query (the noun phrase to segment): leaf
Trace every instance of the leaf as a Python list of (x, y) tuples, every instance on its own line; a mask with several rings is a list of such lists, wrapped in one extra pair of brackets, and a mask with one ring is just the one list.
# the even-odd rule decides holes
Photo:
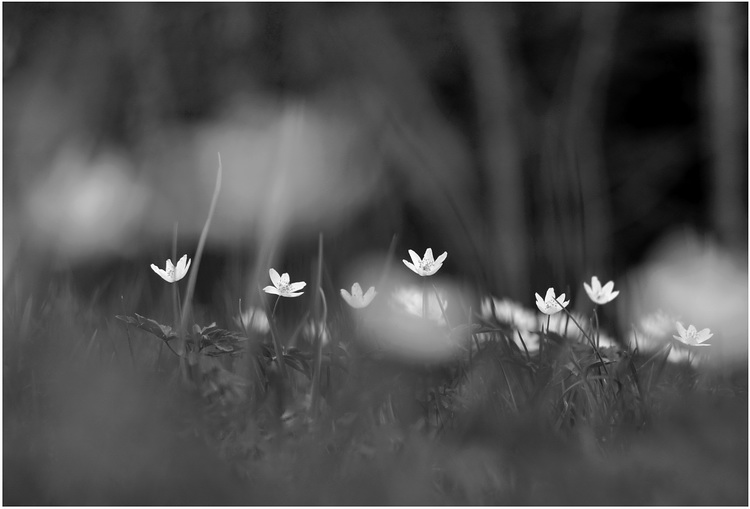
[(143, 330), (152, 334), (160, 339), (167, 342), (177, 338), (176, 334), (170, 326), (164, 325), (152, 319), (140, 315), (136, 313), (134, 317), (120, 315), (116, 315), (116, 318), (127, 323), (135, 326)]
[(197, 325), (194, 326), (194, 330), (199, 340), (200, 346), (200, 352), (205, 355), (214, 356), (237, 353), (244, 349), (244, 343), (248, 339), (237, 332), (216, 328), (216, 323), (211, 324), (202, 328)]

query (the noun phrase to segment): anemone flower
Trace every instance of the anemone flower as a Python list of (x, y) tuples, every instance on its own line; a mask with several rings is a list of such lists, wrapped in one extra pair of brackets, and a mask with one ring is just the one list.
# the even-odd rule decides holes
[(536, 299), (536, 305), (541, 312), (547, 315), (552, 315), (558, 313), (569, 304), (569, 300), (565, 302), (565, 292), (556, 298), (555, 292), (553, 288), (549, 288), (547, 291), (544, 299), (537, 293), (535, 293)]
[(172, 263), (171, 259), (166, 259), (166, 269), (163, 270), (152, 263), (150, 268), (166, 281), (170, 283), (174, 283), (182, 279), (187, 273), (191, 263), (191, 259), (187, 259), (187, 255), (183, 255), (178, 262), (176, 266)]
[(698, 346), (702, 347), (709, 346), (711, 345), (704, 342), (710, 339), (713, 335), (708, 328), (698, 331), (695, 326), (691, 324), (687, 329), (680, 322), (676, 322), (676, 326), (679, 336), (672, 336), (676, 339), (686, 345), (691, 346)]
[(619, 291), (613, 291), (614, 286), (614, 282), (610, 281), (603, 286), (601, 284), (599, 280), (596, 276), (593, 276), (591, 285), (585, 282), (583, 284), (586, 292), (591, 300), (596, 304), (603, 305), (613, 300), (619, 293)]
[(429, 276), (433, 275), (441, 268), (443, 263), (447, 257), (447, 252), (445, 252), (439, 256), (436, 260), (433, 257), (433, 253), (431, 248), (427, 248), (424, 256), (421, 260), (418, 255), (412, 250), (408, 251), (412, 261), (402, 260), (406, 266), (416, 273), (421, 276)]
[(340, 290), (342, 298), (353, 308), (360, 309), (367, 307), (373, 300), (377, 293), (374, 287), (370, 287), (364, 295), (363, 294), (362, 289), (359, 283), (355, 282), (352, 287), (351, 294), (344, 289)]
[(305, 292), (298, 292), (307, 285), (305, 282), (300, 282), (290, 283), (290, 278), (288, 273), (285, 273), (280, 276), (276, 269), (270, 268), (269, 273), (273, 286), (267, 286), (263, 289), (266, 293), (273, 294), (284, 297), (298, 297)]

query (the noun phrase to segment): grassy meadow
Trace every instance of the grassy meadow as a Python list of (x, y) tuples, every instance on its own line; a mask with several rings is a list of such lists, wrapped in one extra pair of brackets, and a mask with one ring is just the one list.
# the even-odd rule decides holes
[[(6, 282), (3, 297), (4, 503), (12, 505), (221, 505), (225, 504), (264, 505), (742, 505), (747, 503), (747, 369), (721, 369), (710, 362), (711, 347), (688, 346), (673, 338), (678, 330), (664, 330), (659, 348), (644, 352), (607, 332), (598, 315), (617, 300), (597, 306), (596, 317), (562, 309), (548, 316), (524, 304), (448, 287), (435, 264), (422, 277), (400, 262), (396, 241), (384, 259), (390, 275), (379, 280), (376, 296), (343, 299), (326, 262), (322, 235), (311, 273), (305, 286), (297, 298), (257, 292), (254, 306), (230, 307), (231, 297), (185, 305), (200, 268), (194, 258), (185, 278), (170, 284), (144, 264), (112, 272), (86, 287), (71, 270), (31, 270), (32, 263), (20, 264)], [(643, 338), (659, 335), (651, 325), (633, 329)]]

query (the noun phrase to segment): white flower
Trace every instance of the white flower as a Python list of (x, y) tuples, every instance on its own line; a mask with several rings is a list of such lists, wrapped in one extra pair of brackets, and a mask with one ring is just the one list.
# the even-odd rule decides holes
[(265, 311), (257, 307), (251, 306), (240, 315), (240, 321), (243, 327), (247, 330), (253, 330), (262, 334), (269, 332), (270, 328), (270, 325)]
[[(411, 315), (421, 318), (423, 317), (423, 304), (424, 292), (415, 286), (397, 288), (392, 294), (392, 304), (397, 308)], [(427, 297), (427, 319), (434, 321), (441, 325), (446, 324), (440, 304), (441, 304), (443, 309), (447, 309), (447, 298), (443, 295), (440, 296), (440, 302), (439, 304), (435, 292), (428, 292)]]
[(556, 298), (554, 288), (549, 288), (544, 299), (537, 293), (535, 293), (536, 299), (536, 305), (541, 312), (547, 315), (552, 315), (558, 313), (569, 304), (569, 301), (565, 301), (565, 292)]
[(412, 250), (408, 251), (412, 261), (402, 260), (406, 266), (416, 273), (421, 276), (430, 276), (436, 273), (441, 268), (443, 263), (447, 257), (447, 252), (445, 252), (439, 256), (436, 261), (433, 257), (432, 249), (428, 248), (425, 253), (424, 257), (421, 260), (418, 255)]
[(162, 277), (166, 281), (170, 283), (176, 282), (182, 279), (187, 273), (191, 263), (191, 259), (187, 259), (187, 255), (183, 255), (178, 262), (176, 266), (172, 263), (171, 259), (166, 259), (166, 270), (162, 270), (154, 264), (151, 264), (152, 270)]
[(710, 339), (713, 335), (708, 328), (698, 331), (694, 325), (690, 324), (687, 330), (684, 327), (681, 322), (676, 322), (676, 326), (679, 336), (672, 336), (676, 339), (688, 346), (709, 346), (711, 345), (704, 342)]
[(273, 286), (267, 286), (263, 289), (266, 293), (273, 294), (285, 297), (298, 297), (305, 292), (298, 292), (307, 285), (305, 282), (300, 282), (290, 283), (290, 278), (288, 273), (284, 273), (281, 277), (275, 269), (271, 268), (269, 273)]
[(602, 305), (612, 301), (619, 293), (619, 291), (613, 291), (614, 286), (614, 282), (610, 281), (603, 286), (601, 284), (599, 280), (596, 276), (593, 276), (591, 286), (589, 286), (585, 281), (583, 284), (586, 291), (589, 297), (594, 303)]
[(340, 290), (342, 298), (353, 308), (359, 309), (367, 307), (373, 300), (377, 293), (374, 287), (370, 287), (364, 295), (363, 294), (362, 289), (359, 283), (355, 282), (352, 287), (351, 295), (344, 289)]

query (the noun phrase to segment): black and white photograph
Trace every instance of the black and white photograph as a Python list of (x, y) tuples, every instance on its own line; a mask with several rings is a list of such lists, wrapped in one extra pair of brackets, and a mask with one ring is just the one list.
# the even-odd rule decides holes
[(748, 2), (2, 2), (2, 206), (2, 505), (24, 506), (748, 506)]

